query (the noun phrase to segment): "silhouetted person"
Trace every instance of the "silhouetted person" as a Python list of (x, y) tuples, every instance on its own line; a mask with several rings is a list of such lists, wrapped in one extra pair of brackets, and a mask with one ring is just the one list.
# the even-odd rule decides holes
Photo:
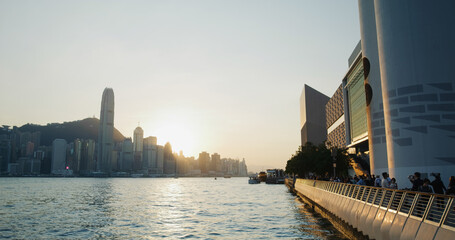
[(423, 185), (423, 181), (420, 178), (421, 174), (419, 172), (415, 172), (414, 175), (411, 175), (408, 177), (411, 182), (413, 185), (411, 189), (413, 191), (419, 191), (419, 187)]
[(359, 185), (366, 185), (364, 180), (364, 176), (360, 176), (360, 177), (356, 184)]
[(446, 193), (448, 195), (455, 195), (455, 176), (451, 176), (449, 179), (449, 183)]
[(433, 193), (433, 190), (431, 186), (430, 185), (430, 180), (426, 178), (423, 181), (423, 185), (419, 187), (419, 190), (420, 192)]
[(442, 181), (439, 173), (432, 173), (431, 175), (435, 177), (435, 180), (431, 182), (431, 186), (433, 187), (434, 193), (440, 194), (444, 194), (445, 191), (447, 191), (446, 187), (445, 187), (443, 182)]
[(365, 180), (366, 185), (369, 186), (373, 186), (374, 184), (374, 178), (370, 178), (372, 177), (368, 174)]

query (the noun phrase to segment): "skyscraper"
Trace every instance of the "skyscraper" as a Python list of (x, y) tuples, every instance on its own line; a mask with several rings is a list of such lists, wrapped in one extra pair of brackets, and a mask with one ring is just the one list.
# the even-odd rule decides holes
[(81, 146), (81, 154), (80, 169), (80, 173), (83, 174), (88, 174), (94, 171), (96, 166), (95, 165), (94, 157), (95, 149), (95, 141), (93, 140), (89, 139), (87, 140), (83, 140)]
[(114, 117), (114, 94), (112, 88), (105, 88), (103, 93), (101, 105), (100, 120), (98, 143), (97, 171), (105, 173), (110, 175), (111, 169), (111, 157), (113, 149), (113, 139)]
[(176, 160), (173, 154), (172, 148), (169, 142), (167, 142), (164, 147), (164, 151), (163, 155), (164, 159), (164, 168), (163, 170), (165, 174), (174, 174), (176, 171)]
[(201, 173), (208, 173), (209, 167), (210, 158), (210, 154), (206, 152), (203, 152), (199, 153), (199, 158), (198, 158), (200, 170), (201, 170)]
[(62, 139), (55, 139), (52, 144), (52, 158), (51, 173), (59, 175), (64, 174), (64, 173), (66, 169), (66, 158), (67, 144), (66, 140)]
[(157, 161), (157, 138), (152, 136), (148, 137), (143, 139), (143, 154), (142, 169), (146, 171), (148, 173), (156, 173)]
[(142, 128), (138, 126), (134, 131), (133, 142), (133, 151), (136, 152), (142, 152), (143, 150), (143, 140), (144, 142), (143, 135), (143, 130)]
[(133, 144), (131, 138), (126, 138), (123, 143), (122, 145), (121, 162), (120, 166), (122, 171), (129, 172), (133, 169)]
[(133, 170), (137, 171), (142, 169), (142, 164), (143, 144), (144, 140), (143, 135), (143, 130), (142, 128), (138, 126), (134, 131), (133, 136), (133, 160), (134, 158), (133, 166)]
[(216, 153), (215, 153), (211, 155), (210, 170), (211, 171), (217, 172), (221, 172), (221, 161), (220, 154)]

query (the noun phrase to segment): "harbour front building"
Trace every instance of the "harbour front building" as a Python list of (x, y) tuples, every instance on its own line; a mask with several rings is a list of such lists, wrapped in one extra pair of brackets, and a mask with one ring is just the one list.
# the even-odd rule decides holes
[(324, 142), (327, 137), (326, 124), (326, 120), (325, 107), (329, 99), (330, 98), (320, 92), (305, 84), (302, 91), (300, 98), (300, 122), (301, 144), (303, 147), (307, 142), (317, 145)]
[[(443, 181), (448, 185), (448, 178), (455, 173), (455, 106), (455, 80), (454, 75), (455, 57), (455, 32), (452, 27), (455, 22), (455, 1), (446, 1), (436, 4), (426, 1), (407, 1), (359, 1), (359, 9), (361, 42), (354, 50), (350, 58), (348, 71), (341, 81), (343, 110), (340, 103), (339, 87), (326, 106), (326, 140), (338, 148), (344, 144), (338, 140), (344, 137), (347, 151), (351, 156), (364, 159), (368, 173), (379, 175), (383, 172), (388, 172), (390, 176), (395, 178), (401, 189), (412, 186), (407, 176), (420, 171), (422, 179), (431, 177), (431, 173), (440, 173)], [(320, 114), (305, 111), (304, 114)], [(344, 109), (344, 131), (342, 113)], [(305, 115), (305, 119), (311, 118)]]

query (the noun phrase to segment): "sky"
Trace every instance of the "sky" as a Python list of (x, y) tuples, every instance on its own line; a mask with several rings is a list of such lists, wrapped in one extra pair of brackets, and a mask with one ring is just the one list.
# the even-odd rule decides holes
[(135, 128), (141, 125), (145, 136), (157, 136), (159, 145), (170, 141), (174, 151), (182, 150), (184, 155), (197, 157), (199, 152), (219, 153), (223, 157), (245, 159), (250, 172), (271, 168), (284, 168), (287, 161), (300, 145), (299, 99), (302, 88), (306, 84), (331, 97), (348, 69), (348, 58), (360, 38), (360, 32), (357, 1), (353, 0), (272, 0), (237, 0), (95, 1), (39, 1), (0, 0), (0, 125), (20, 126), (27, 123), (42, 124), (79, 120), (94, 116), (99, 118), (102, 92), (107, 87), (113, 88), (115, 97), (115, 110), (114, 125), (127, 137), (131, 137)]

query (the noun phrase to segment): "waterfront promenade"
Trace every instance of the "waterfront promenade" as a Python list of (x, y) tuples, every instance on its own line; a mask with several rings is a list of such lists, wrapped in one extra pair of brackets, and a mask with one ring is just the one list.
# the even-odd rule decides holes
[[(303, 179), (297, 179), (293, 189), (300, 197), (315, 205), (328, 214), (332, 221), (341, 221), (346, 224), (347, 231), (357, 231), (371, 239), (455, 239), (455, 201), (453, 196), (430, 194), (418, 192), (372, 187), (333, 182)], [(293, 184), (288, 184), (291, 188)]]

